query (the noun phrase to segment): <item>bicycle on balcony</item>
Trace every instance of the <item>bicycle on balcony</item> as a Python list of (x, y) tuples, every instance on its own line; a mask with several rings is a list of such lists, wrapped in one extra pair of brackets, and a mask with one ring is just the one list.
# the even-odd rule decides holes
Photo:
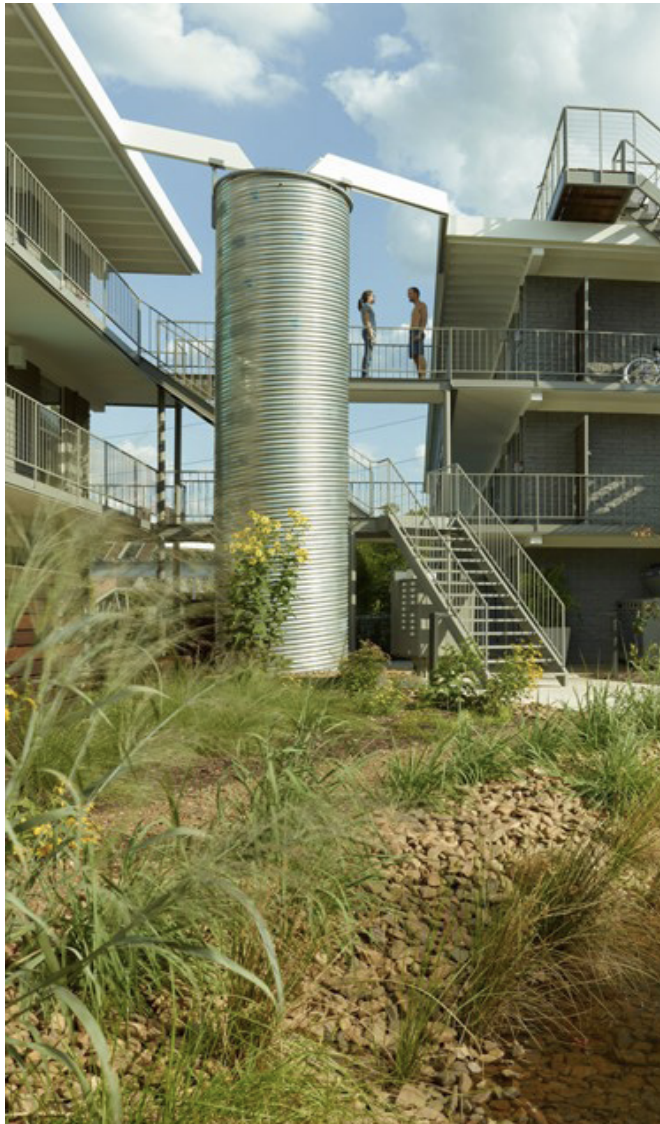
[(660, 346), (656, 345), (653, 349), (653, 357), (641, 356), (633, 358), (624, 369), (621, 382), (631, 385), (660, 385)]

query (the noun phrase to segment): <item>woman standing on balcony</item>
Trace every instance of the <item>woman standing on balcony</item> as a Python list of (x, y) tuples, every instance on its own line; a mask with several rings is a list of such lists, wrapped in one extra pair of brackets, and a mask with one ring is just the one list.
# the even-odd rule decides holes
[(362, 378), (366, 378), (370, 375), (373, 353), (373, 349), (376, 338), (376, 321), (374, 308), (375, 296), (374, 292), (370, 290), (364, 290), (358, 302), (358, 309), (361, 315), (362, 325), (362, 335), (364, 346), (361, 375)]

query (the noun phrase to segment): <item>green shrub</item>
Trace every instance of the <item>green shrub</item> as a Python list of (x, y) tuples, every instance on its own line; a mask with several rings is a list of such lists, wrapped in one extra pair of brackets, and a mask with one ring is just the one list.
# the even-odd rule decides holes
[(483, 697), (480, 701), (485, 712), (496, 715), (510, 707), (538, 682), (542, 676), (541, 654), (538, 648), (531, 644), (515, 645), (506, 655), (496, 671), (487, 681)]
[(364, 713), (375, 716), (384, 716), (398, 713), (407, 705), (409, 694), (394, 682), (387, 682), (377, 687), (371, 692), (365, 693), (362, 709)]
[(436, 706), (446, 710), (457, 711), (463, 708), (479, 709), (488, 714), (497, 715), (514, 703), (541, 678), (542, 672), (540, 651), (534, 645), (515, 645), (492, 674), (486, 678), (483, 658), (478, 648), (472, 642), (466, 642), (459, 647), (442, 652), (429, 676), (429, 685), (418, 692), (418, 701), (423, 705)]
[(339, 671), (341, 685), (350, 693), (360, 693), (374, 690), (378, 684), (388, 660), (387, 655), (376, 645), (370, 641), (362, 641), (358, 650), (352, 652), (341, 661)]
[(461, 647), (451, 648), (442, 652), (429, 676), (429, 684), (418, 692), (418, 700), (423, 705), (434, 706), (447, 710), (456, 711), (466, 706), (474, 706), (483, 694), (485, 674), (483, 661), (478, 649), (474, 644), (466, 642)]

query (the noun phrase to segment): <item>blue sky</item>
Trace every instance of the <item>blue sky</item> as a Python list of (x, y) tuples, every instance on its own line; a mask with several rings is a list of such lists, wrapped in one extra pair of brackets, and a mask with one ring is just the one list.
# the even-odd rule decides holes
[[(59, 11), (122, 116), (239, 142), (255, 165), (304, 170), (329, 151), (427, 182), (446, 191), (452, 211), (528, 217), (559, 113), (565, 103), (638, 108), (657, 118), (660, 107), (660, 69), (656, 60), (660, 35), (660, 4), (58, 4)], [(379, 325), (400, 324), (408, 317), (407, 286), (417, 283), (431, 304), (437, 221), (429, 215), (356, 195), (352, 226), (351, 290), (353, 306), (362, 288), (376, 289)], [(161, 158), (147, 158), (203, 254), (204, 274), (193, 278), (134, 277), (130, 280), (140, 295), (176, 320), (213, 319), (213, 232), (210, 225), (210, 170)], [(351, 406), (353, 442), (372, 456), (392, 456), (412, 480), (420, 477), (425, 418), (419, 406)], [(148, 458), (154, 454), (155, 411), (114, 409), (93, 417), (94, 431)], [(212, 463), (212, 435), (209, 427), (186, 415), (184, 463), (201, 469)]]

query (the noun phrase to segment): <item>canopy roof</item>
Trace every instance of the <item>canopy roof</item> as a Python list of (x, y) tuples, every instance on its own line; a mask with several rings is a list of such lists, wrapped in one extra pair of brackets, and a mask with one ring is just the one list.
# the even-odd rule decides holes
[(201, 270), (201, 255), (141, 153), (127, 150), (121, 140), (121, 119), (52, 4), (19, 3), (6, 5), (6, 141), (119, 272), (186, 274)]

